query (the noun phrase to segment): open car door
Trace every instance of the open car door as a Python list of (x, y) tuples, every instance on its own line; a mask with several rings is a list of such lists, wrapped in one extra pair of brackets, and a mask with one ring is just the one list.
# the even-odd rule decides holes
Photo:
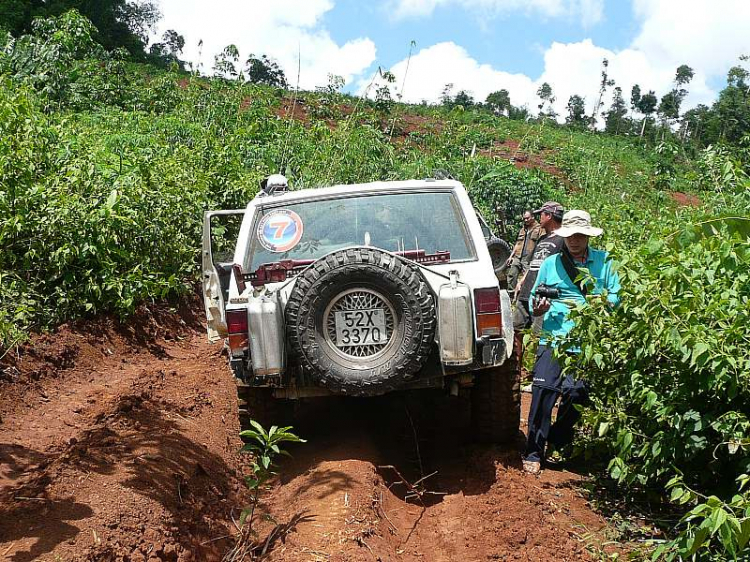
[(207, 329), (209, 341), (214, 342), (227, 336), (227, 330), (225, 308), (232, 272), (234, 248), (236, 241), (236, 234), (233, 238), (227, 235), (228, 230), (225, 225), (212, 224), (212, 220), (216, 217), (225, 217), (226, 221), (238, 216), (242, 217), (246, 211), (242, 210), (230, 210), (208, 211), (204, 213), (202, 241), (202, 277), (203, 297), (207, 321)]

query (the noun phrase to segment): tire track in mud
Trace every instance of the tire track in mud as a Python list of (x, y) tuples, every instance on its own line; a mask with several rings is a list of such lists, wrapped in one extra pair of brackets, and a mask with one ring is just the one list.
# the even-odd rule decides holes
[[(373, 560), (392, 561), (589, 560), (585, 542), (578, 535), (601, 529), (604, 523), (590, 508), (577, 487), (581, 478), (571, 473), (547, 471), (539, 478), (524, 474), (520, 469), (520, 458), (516, 447), (498, 448), (467, 443), (468, 417), (455, 415), (465, 410), (459, 399), (429, 399), (425, 402), (398, 396), (367, 401), (334, 401), (303, 413), (296, 430), (310, 442), (296, 447), (293, 460), (282, 467), (281, 480), (269, 500), (270, 512), (282, 521), (302, 512), (307, 518), (271, 556), (271, 560), (283, 561), (324, 560), (340, 561)], [(400, 476), (412, 483), (431, 473), (436, 473), (424, 481), (422, 500), (405, 499), (407, 490)], [(411, 422), (415, 425), (417, 448)]]
[[(243, 484), (248, 459), (240, 456), (235, 391), (220, 345), (207, 344), (199, 319), (188, 309), (179, 314), (151, 308), (123, 327), (110, 319), (62, 328), (52, 335), (36, 337), (21, 355), (0, 374), (0, 558), (19, 562), (33, 560), (220, 560), (232, 545), (236, 520), (249, 499)], [(281, 460), (280, 475), (262, 505), (280, 523), (302, 514), (303, 520), (269, 555), (270, 561), (316, 561), (580, 560), (588, 557), (579, 535), (602, 528), (603, 521), (591, 511), (578, 489), (579, 476), (548, 471), (540, 478), (523, 475), (515, 447), (503, 449), (464, 443), (468, 419), (461, 401), (421, 394), (362, 400), (329, 399), (300, 405), (295, 431), (309, 441), (292, 449), (293, 458)], [(405, 498), (408, 489), (388, 465), (394, 466), (410, 483), (437, 471), (423, 482), (423, 502)], [(268, 522), (259, 528), (261, 534), (272, 526)]]

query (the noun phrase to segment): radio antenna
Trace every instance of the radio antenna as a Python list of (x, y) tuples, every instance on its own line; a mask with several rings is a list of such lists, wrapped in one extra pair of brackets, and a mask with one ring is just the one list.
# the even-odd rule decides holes
[(286, 169), (287, 164), (286, 160), (290, 141), (291, 131), (294, 120), (294, 115), (296, 110), (297, 100), (299, 90), (301, 70), (301, 46), (298, 41), (298, 66), (296, 86), (294, 92), (291, 114), (287, 114), (288, 120), (288, 125), (286, 133), (279, 172), (287, 176), (290, 175)]

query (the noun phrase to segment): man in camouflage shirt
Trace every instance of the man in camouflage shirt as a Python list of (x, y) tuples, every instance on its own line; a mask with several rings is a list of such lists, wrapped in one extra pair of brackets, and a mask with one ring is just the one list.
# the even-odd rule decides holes
[(518, 283), (519, 276), (527, 270), (537, 242), (544, 234), (544, 230), (540, 224), (536, 221), (531, 210), (526, 210), (523, 215), (523, 226), (518, 234), (517, 239), (510, 256), (502, 268), (507, 271), (508, 289), (515, 290)]

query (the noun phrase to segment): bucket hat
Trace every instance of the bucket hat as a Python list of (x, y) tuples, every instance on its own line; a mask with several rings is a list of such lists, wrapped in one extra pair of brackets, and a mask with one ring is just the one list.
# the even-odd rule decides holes
[(570, 210), (564, 214), (561, 227), (554, 233), (565, 238), (578, 233), (593, 237), (599, 236), (603, 233), (603, 229), (593, 226), (589, 212), (581, 210)]

